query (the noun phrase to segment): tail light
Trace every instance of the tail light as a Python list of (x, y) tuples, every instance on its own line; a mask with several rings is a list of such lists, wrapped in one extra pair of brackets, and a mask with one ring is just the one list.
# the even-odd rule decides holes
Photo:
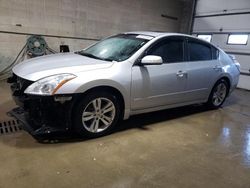
[(238, 69), (240, 72), (240, 63), (239, 63), (234, 55), (229, 55), (230, 57), (231, 58)]

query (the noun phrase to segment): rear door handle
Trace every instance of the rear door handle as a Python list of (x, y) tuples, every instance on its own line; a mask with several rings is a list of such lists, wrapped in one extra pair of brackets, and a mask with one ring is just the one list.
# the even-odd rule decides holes
[(218, 65), (217, 65), (212, 68), (216, 71), (221, 71), (222, 69), (222, 67)]
[(177, 72), (176, 75), (176, 76), (181, 78), (185, 76), (187, 76), (187, 72), (183, 71), (182, 72), (181, 70)]

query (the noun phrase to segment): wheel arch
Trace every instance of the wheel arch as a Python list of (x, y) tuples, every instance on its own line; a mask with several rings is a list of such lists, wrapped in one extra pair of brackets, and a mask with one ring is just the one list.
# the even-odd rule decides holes
[(108, 85), (96, 85), (91, 87), (90, 87), (86, 89), (86, 88), (80, 92), (78, 92), (78, 100), (82, 99), (82, 98), (92, 92), (97, 92), (104, 91), (110, 93), (111, 93), (118, 98), (118, 101), (121, 106), (121, 116), (124, 120), (128, 115), (128, 110), (125, 109), (128, 109), (128, 98), (127, 94), (122, 91), (116, 87)]
[(229, 93), (231, 86), (231, 81), (228, 75), (222, 75), (222, 76), (215, 80), (216, 81), (212, 84), (214, 85), (211, 85), (210, 92), (208, 94), (206, 101), (208, 100), (210, 95), (218, 81), (223, 80), (225, 80), (227, 82), (229, 87), (228, 90), (227, 97), (229, 94)]
[(214, 87), (217, 82), (221, 80), (225, 80), (228, 85), (227, 97), (229, 93), (231, 88), (231, 81), (229, 77), (225, 75), (223, 76), (219, 79), (217, 80), (213, 87)]

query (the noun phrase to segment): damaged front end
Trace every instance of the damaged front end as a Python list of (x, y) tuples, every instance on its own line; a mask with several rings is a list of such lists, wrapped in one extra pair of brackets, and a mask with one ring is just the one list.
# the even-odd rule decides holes
[(24, 93), (26, 88), (34, 82), (26, 80), (17, 76), (17, 75), (13, 74), (13, 76), (8, 79), (8, 82), (11, 86), (12, 95), (14, 100), (19, 107), (18, 107), (7, 113), (20, 121), (23, 125), (23, 129), (24, 129), (34, 136), (39, 136), (52, 133), (59, 132), (65, 132), (71, 130), (71, 119), (72, 109), (76, 96), (70, 95), (64, 95), (44, 96), (28, 95)]

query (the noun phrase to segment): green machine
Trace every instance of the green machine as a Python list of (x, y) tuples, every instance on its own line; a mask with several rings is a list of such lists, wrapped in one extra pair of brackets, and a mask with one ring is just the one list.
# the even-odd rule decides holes
[(27, 52), (30, 57), (34, 57), (41, 56), (46, 54), (46, 50), (48, 47), (48, 46), (45, 40), (42, 36), (37, 35), (34, 35), (30, 36), (27, 40)]

